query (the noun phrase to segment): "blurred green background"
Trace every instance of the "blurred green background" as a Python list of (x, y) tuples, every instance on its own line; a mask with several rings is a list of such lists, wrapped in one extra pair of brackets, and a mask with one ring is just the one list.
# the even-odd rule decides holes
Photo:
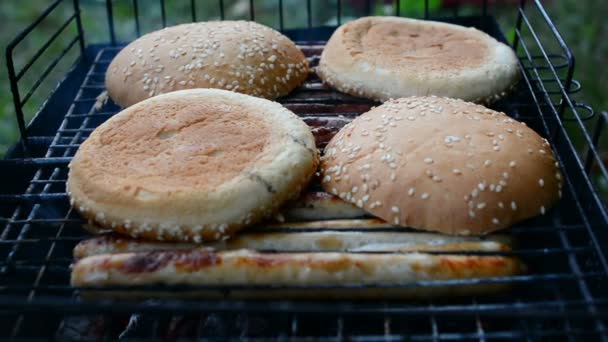
[[(608, 1), (553, 0), (544, 2), (548, 12), (557, 24), (566, 41), (576, 56), (575, 78), (579, 79), (583, 86), (583, 92), (575, 98), (592, 106), (596, 111), (608, 109), (608, 98), (605, 94), (602, 82), (608, 82), (608, 42), (604, 37), (608, 35), (608, 21), (604, 19), (608, 11)], [(34, 20), (51, 1), (47, 0), (2, 0), (0, 4), (0, 47), (4, 50), (8, 42), (21, 30)], [(5, 63), (3, 58), (0, 67), (0, 158), (19, 137)], [(64, 21), (72, 12), (72, 1), (64, 1), (63, 5), (21, 44), (15, 53), (18, 70)], [(109, 41), (104, 0), (80, 0), (87, 43)], [(77, 44), (58, 65), (56, 69), (34, 94), (24, 109), (29, 120), (78, 56)], [(26, 92), (49, 62), (65, 47), (67, 37), (73, 37), (75, 30), (74, 25), (70, 25), (24, 77), (22, 95)], [(132, 0), (114, 0), (114, 8), (119, 41), (134, 40), (135, 34), (133, 21)], [(343, 9), (342, 16), (344, 21), (351, 17), (359, 16), (369, 9), (375, 14), (392, 13), (392, 1), (341, 0)], [(504, 32), (512, 39), (517, 11), (515, 0), (490, 1), (490, 11), (499, 21)], [(336, 24), (336, 0), (311, 0), (313, 26)], [(160, 6), (156, 0), (138, 0), (143, 33), (160, 28)], [(286, 28), (305, 27), (308, 19), (306, 13), (304, 0), (283, 0)], [(166, 0), (167, 25), (190, 21), (190, 0)], [(254, 0), (256, 20), (271, 26), (278, 27), (277, 0)], [(224, 0), (227, 19), (247, 19), (249, 14), (249, 0)], [(195, 0), (198, 20), (219, 19), (218, 0)], [(403, 16), (420, 17), (424, 14), (424, 1), (408, 0), (399, 0)], [(429, 6), (435, 15), (453, 16), (455, 0), (429, 0)], [(458, 13), (465, 14), (479, 13), (480, 0), (462, 0)], [(539, 32), (541, 40), (554, 41), (548, 30), (540, 25)], [(574, 130), (572, 135), (580, 138), (580, 133)], [(530, 19), (540, 20), (538, 16)]]

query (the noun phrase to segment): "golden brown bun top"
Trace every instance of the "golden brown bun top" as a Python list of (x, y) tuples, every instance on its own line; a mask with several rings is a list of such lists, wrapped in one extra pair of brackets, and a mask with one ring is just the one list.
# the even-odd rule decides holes
[(119, 186), (119, 182), (137, 192), (138, 185), (149, 191), (157, 192), (186, 190), (194, 188), (211, 188), (235, 177), (245, 170), (253, 167), (260, 157), (271, 137), (272, 124), (261, 115), (265, 109), (257, 107), (255, 102), (211, 101), (206, 97), (184, 96), (175, 96), (165, 102), (150, 102), (128, 109), (97, 129), (93, 137), (83, 144), (76, 159), (81, 169), (87, 169), (92, 181), (106, 179), (109, 186)]
[(197, 242), (215, 240), (231, 235), (237, 230), (274, 214), (285, 201), (295, 198), (307, 184), (319, 164), (313, 136), (308, 126), (297, 116), (276, 102), (218, 89), (189, 89), (161, 95), (138, 103), (120, 112), (98, 127), (80, 147), (69, 166), (67, 189), (76, 210), (103, 228), (111, 228), (119, 233), (147, 239)]
[(483, 33), (473, 29), (454, 29), (454, 25), (429, 25), (424, 22), (405, 20), (401, 18), (379, 17), (369, 17), (347, 24), (344, 29), (342, 38), (347, 49), (354, 55), (359, 55), (361, 59), (371, 60), (379, 66), (384, 67), (395, 67), (423, 72), (451, 71), (476, 66), (482, 63), (486, 59), (488, 47)]
[(304, 55), (290, 39), (269, 27), (254, 22), (240, 21), (222, 21), (186, 24), (170, 27), (144, 35), (127, 46), (113, 59), (106, 74), (106, 85), (109, 96), (119, 105), (126, 107), (153, 96), (181, 89), (202, 88), (219, 88), (271, 99), (286, 95), (308, 77), (308, 64)]
[(544, 212), (557, 201), (561, 194), (562, 181), (558, 166), (548, 143), (531, 129), (505, 115), (475, 104), (453, 99), (429, 97), (412, 97), (390, 101), (363, 114), (339, 132), (328, 144), (322, 164), (323, 188), (361, 207), (372, 214), (394, 224), (452, 234), (482, 234), (508, 227), (514, 223)]
[(317, 72), (323, 81), (341, 91), (357, 96), (384, 101), (390, 99), (410, 96), (433, 95), (462, 99), (477, 102), (489, 102), (503, 95), (518, 81), (520, 74), (518, 60), (511, 48), (477, 29), (439, 22), (396, 17), (364, 17), (340, 26), (331, 37), (322, 53)]

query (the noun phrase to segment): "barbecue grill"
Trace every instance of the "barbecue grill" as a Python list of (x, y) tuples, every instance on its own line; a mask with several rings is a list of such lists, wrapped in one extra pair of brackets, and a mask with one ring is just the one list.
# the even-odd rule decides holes
[[(89, 43), (80, 1), (56, 0), (8, 45), (6, 57), (21, 140), (0, 162), (3, 178), (0, 184), (0, 337), (26, 339), (53, 335), (59, 340), (231, 338), (333, 339), (394, 340), (405, 338), (413, 340), (577, 340), (608, 339), (608, 285), (608, 212), (594, 183), (596, 177), (608, 177), (597, 147), (608, 113), (597, 115), (590, 107), (573, 99), (581, 87), (573, 77), (575, 59), (539, 0), (513, 6), (513, 37), (508, 43), (493, 15), (493, 4), (486, 0), (475, 10), (461, 8), (458, 1), (448, 10), (434, 11), (427, 1), (394, 2), (383, 8), (398, 16), (406, 14), (410, 5), (419, 9), (422, 17), (475, 27), (511, 45), (519, 56), (523, 79), (511, 94), (490, 106), (526, 123), (550, 141), (565, 177), (564, 196), (558, 207), (545, 215), (514, 226), (508, 231), (519, 243), (513, 251), (500, 253), (523, 258), (529, 269), (526, 275), (508, 277), (377, 285), (412, 287), (455, 286), (488, 283), (512, 284), (511, 291), (495, 295), (437, 299), (356, 301), (284, 300), (238, 300), (230, 297), (230, 290), (275, 291), (281, 286), (228, 286), (204, 289), (215, 290), (225, 298), (201, 300), (161, 299), (133, 302), (104, 299), (81, 300), (81, 290), (68, 285), (73, 246), (90, 235), (80, 227), (84, 221), (70, 207), (65, 188), (67, 165), (79, 146), (93, 129), (120, 110), (115, 104), (96, 101), (104, 89), (104, 74), (111, 60), (129, 39), (149, 31), (151, 26), (228, 17), (225, 1), (219, 0), (215, 13), (201, 13), (196, 1), (182, 1), (189, 15), (172, 18), (163, 0), (144, 3), (159, 10), (159, 24), (140, 14), (144, 1), (130, 0), (106, 0), (105, 7), (108, 30), (103, 43)], [(334, 131), (378, 103), (342, 94), (323, 85), (314, 74), (304, 84), (279, 102), (305, 119), (310, 125), (323, 132)], [(327, 11), (334, 11), (339, 25), (345, 18), (346, 0), (323, 2), (309, 0), (294, 2), (276, 0), (277, 23), (265, 23), (282, 31), (299, 45), (313, 66), (317, 65), (324, 43), (336, 27), (319, 25), (313, 15), (312, 6), (325, 6)], [(28, 44), (46, 17), (61, 13), (66, 19), (60, 26), (52, 29), (38, 51), (18, 66), (14, 59), (21, 45)], [(53, 82), (49, 77), (64, 64), (70, 67), (28, 124), (26, 119), (34, 93), (42, 85)], [(306, 22), (295, 25), (286, 16), (293, 11), (306, 11)], [(114, 15), (116, 6), (128, 6), (133, 16), (125, 20)], [(147, 286), (136, 291), (180, 291), (181, 287)], [(256, 1), (250, 0), (245, 19), (256, 20)], [(119, 28), (128, 27), (135, 35), (122, 41)], [(359, 15), (371, 13), (371, 1), (366, 1)], [(345, 283), (344, 288), (362, 287)], [(300, 290), (316, 291), (319, 286)]]

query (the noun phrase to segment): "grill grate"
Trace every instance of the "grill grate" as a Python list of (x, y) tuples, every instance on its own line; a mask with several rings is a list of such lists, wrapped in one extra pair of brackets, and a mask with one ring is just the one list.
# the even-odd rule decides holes
[[(608, 264), (605, 258), (608, 215), (594, 189), (590, 170), (596, 168), (604, 176), (608, 175), (596, 147), (606, 115), (601, 115), (596, 134), (590, 134), (585, 127), (594, 116), (592, 108), (575, 102), (570, 95), (580, 90), (580, 84), (572, 79), (574, 63), (572, 55), (538, 1), (527, 7), (519, 6), (513, 45), (520, 58), (524, 78), (512, 94), (491, 106), (526, 123), (549, 139), (563, 168), (565, 180), (564, 197), (557, 208), (545, 215), (515, 226), (508, 231), (519, 244), (512, 252), (500, 253), (521, 257), (531, 269), (527, 275), (479, 280), (429, 281), (396, 285), (421, 287), (489, 282), (513, 284), (513, 292), (487, 297), (464, 297), (450, 300), (355, 302), (209, 300), (201, 301), (161, 300), (132, 303), (113, 301), (79, 301), (76, 290), (68, 286), (72, 247), (89, 235), (80, 228), (83, 220), (70, 208), (65, 191), (68, 164), (78, 147), (94, 129), (121, 109), (110, 102), (95, 110), (96, 97), (104, 90), (104, 77), (108, 64), (120, 49), (115, 35), (112, 1), (106, 1), (111, 45), (93, 44), (85, 47), (78, 3), (74, 0), (74, 13), (19, 73), (15, 71), (12, 56), (14, 47), (28, 36), (39, 20), (9, 45), (7, 57), (18, 118), (23, 140), (0, 165), (7, 176), (0, 185), (0, 329), (0, 336), (17, 338), (55, 335), (58, 339), (175, 338), (182, 337), (322, 338), (336, 340), (353, 337), (375, 340), (397, 340), (407, 336), (412, 340), (532, 340), (565, 337), (570, 340), (606, 338), (605, 323), (608, 313), (608, 298), (605, 284), (608, 277)], [(312, 124), (338, 128), (376, 103), (341, 94), (326, 87), (313, 74), (306, 83), (280, 102)], [(49, 65), (51, 70), (79, 40), (82, 56), (26, 130), (23, 109), (33, 90), (20, 97), (21, 79), (55, 38), (65, 38), (67, 46)], [(308, 29), (285, 31), (298, 42), (314, 67), (332, 28), (313, 28), (310, 0), (306, 4)], [(496, 22), (488, 14), (485, 0), (479, 17), (449, 17), (446, 21), (477, 27), (504, 41)], [(542, 24), (554, 35), (555, 41), (545, 47), (537, 33)], [(70, 25), (77, 25), (78, 35), (72, 41), (63, 30)], [(584, 148), (576, 146), (572, 138), (574, 130), (581, 132)], [(137, 35), (141, 29), (137, 1), (133, 1)], [(279, 0), (280, 28), (284, 29), (283, 2)], [(64, 1), (57, 0), (42, 16), (52, 13)], [(33, 85), (34, 91), (51, 71), (45, 71)], [(164, 1), (160, 1), (163, 26), (167, 21)], [(532, 25), (531, 12), (537, 13), (539, 25)], [(258, 286), (259, 291), (273, 290), (278, 287)], [(192, 0), (192, 20), (196, 19), (196, 8)], [(224, 3), (220, 1), (220, 16), (224, 19)], [(149, 286), (140, 290), (155, 290), (168, 288)], [(336, 10), (341, 14), (343, 5), (338, 0)], [(50, 317), (41, 313), (50, 311), (59, 313)], [(427, 1), (424, 16), (430, 17)], [(249, 17), (256, 18), (252, 5)], [(237, 290), (238, 286), (221, 288)], [(401, 10), (397, 0), (396, 13)]]

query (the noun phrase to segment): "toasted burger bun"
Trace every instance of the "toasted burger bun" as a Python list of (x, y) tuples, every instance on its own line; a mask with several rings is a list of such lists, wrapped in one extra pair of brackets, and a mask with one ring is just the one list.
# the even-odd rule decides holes
[(106, 74), (106, 85), (109, 96), (119, 105), (126, 107), (153, 96), (181, 89), (204, 88), (219, 88), (271, 99), (286, 95), (306, 79), (309, 71), (307, 60), (303, 54), (291, 40), (273, 29), (254, 22), (238, 21), (222, 21), (185, 24), (167, 28), (147, 34), (129, 44), (113, 59)]
[(231, 235), (237, 230), (271, 215), (287, 200), (297, 197), (316, 170), (318, 159), (314, 139), (307, 125), (295, 115), (277, 103), (262, 99), (217, 89), (192, 89), (165, 94), (139, 103), (121, 112), (97, 128), (81, 146), (70, 165), (67, 187), (74, 208), (101, 227), (113, 228), (116, 232), (146, 239), (196, 242), (216, 240)]
[(328, 191), (363, 208), (372, 214), (394, 224), (451, 234), (482, 234), (508, 227), (514, 223), (543, 213), (560, 198), (562, 183), (558, 165), (547, 142), (524, 124), (482, 106), (454, 99), (429, 97), (412, 97), (390, 101), (358, 117), (338, 133), (328, 144), (322, 162), (323, 187)]
[(357, 96), (384, 101), (389, 99), (417, 95), (431, 95), (444, 96), (478, 102), (487, 102), (502, 96), (520, 77), (517, 58), (510, 48), (477, 29), (444, 23), (394, 17), (365, 17), (340, 26), (331, 37), (322, 54), (317, 71), (318, 75), (327, 83), (341, 91)]

